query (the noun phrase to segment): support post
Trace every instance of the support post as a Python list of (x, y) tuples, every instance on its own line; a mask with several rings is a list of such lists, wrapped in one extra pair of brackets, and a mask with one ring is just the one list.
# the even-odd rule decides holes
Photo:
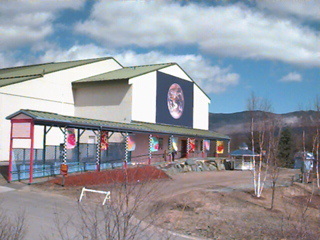
[(125, 158), (123, 166), (125, 170), (127, 168), (128, 156), (129, 152), (128, 154), (128, 133), (126, 133), (125, 138)]
[(152, 164), (151, 163), (152, 153), (151, 154), (152, 140), (152, 134), (149, 134), (149, 152), (148, 161), (148, 165)]
[(204, 140), (202, 140), (202, 158), (206, 157), (205, 156), (205, 151)]
[[(63, 155), (62, 164), (66, 165), (67, 151), (67, 133), (68, 131), (66, 126), (64, 129), (64, 131), (62, 131), (64, 134), (64, 144)], [(64, 187), (65, 183), (65, 174), (62, 174), (62, 187)], [(60, 129), (62, 130), (61, 127)]]
[(98, 134), (96, 134), (97, 138), (96, 156), (96, 171), (100, 171), (101, 157), (101, 129), (100, 131), (99, 129)]
[(190, 146), (190, 138), (187, 138), (187, 149), (186, 158), (188, 159), (189, 158)]
[(32, 120), (31, 125), (31, 129), (30, 136), (31, 140), (30, 149), (30, 171), (29, 180), (29, 184), (31, 184), (33, 180), (33, 171), (34, 155), (34, 123)]
[(80, 129), (77, 129), (77, 157), (78, 167), (79, 169), (80, 157), (80, 135), (81, 137), (80, 133)]
[(46, 166), (44, 166), (46, 162), (46, 137), (47, 133), (51, 130), (52, 126), (47, 130), (47, 126), (45, 124), (44, 129), (43, 144), (43, 152), (42, 157), (43, 171), (44, 173), (45, 167)]
[(11, 119), (11, 123), (10, 138), (10, 145), (9, 158), (8, 175), (8, 182), (10, 183), (12, 180), (12, 168), (13, 162), (12, 164), (13, 158), (13, 124)]
[(169, 154), (170, 161), (171, 163), (174, 159), (173, 160), (174, 150), (175, 152), (173, 145), (173, 135), (171, 135), (169, 139), (170, 143), (169, 141), (169, 150), (170, 156)]

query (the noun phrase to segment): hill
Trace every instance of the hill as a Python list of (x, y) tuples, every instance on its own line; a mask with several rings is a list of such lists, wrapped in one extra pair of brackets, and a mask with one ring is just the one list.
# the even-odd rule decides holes
[[(244, 142), (249, 142), (250, 128), (250, 123), (251, 121), (250, 114), (248, 111), (233, 113), (228, 114), (222, 113), (209, 113), (209, 129), (220, 133), (225, 134), (231, 137), (231, 149), (236, 149), (239, 143)], [(301, 142), (302, 130), (304, 129), (306, 132), (307, 141), (310, 148), (312, 148), (312, 143), (311, 136), (312, 136), (317, 119), (320, 119), (318, 112), (310, 110), (311, 111), (299, 111), (281, 114), (268, 113), (280, 119), (282, 127), (288, 127), (291, 131), (295, 140), (295, 147), (298, 149)], [(258, 114), (263, 112), (255, 112)]]

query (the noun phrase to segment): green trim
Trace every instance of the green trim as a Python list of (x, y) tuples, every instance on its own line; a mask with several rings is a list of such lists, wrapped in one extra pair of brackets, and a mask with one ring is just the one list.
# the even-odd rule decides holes
[(97, 75), (90, 77), (78, 80), (73, 82), (74, 84), (88, 82), (96, 82), (109, 81), (116, 80), (129, 79), (144, 75), (167, 67), (170, 66), (174, 65), (176, 63), (165, 63), (163, 64), (146, 65), (136, 66), (126, 67)]

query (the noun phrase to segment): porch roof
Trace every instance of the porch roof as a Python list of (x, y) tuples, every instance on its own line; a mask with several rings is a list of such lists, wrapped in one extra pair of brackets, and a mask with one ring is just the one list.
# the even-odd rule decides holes
[(35, 125), (51, 126), (60, 127), (66, 127), (82, 129), (97, 130), (102, 130), (115, 132), (130, 133), (140, 133), (159, 134), (179, 136), (196, 138), (200, 138), (214, 140), (230, 140), (229, 137), (212, 131), (190, 128), (178, 126), (140, 122), (127, 123), (119, 122), (108, 121), (93, 119), (70, 116), (62, 115), (54, 113), (26, 109), (22, 109), (18, 111), (5, 118), (9, 120), (13, 119), (22, 114), (33, 119)]
[(237, 150), (236, 150), (230, 153), (231, 156), (251, 156), (249, 157), (254, 156), (258, 156), (260, 155), (250, 150), (246, 149), (239, 149)]

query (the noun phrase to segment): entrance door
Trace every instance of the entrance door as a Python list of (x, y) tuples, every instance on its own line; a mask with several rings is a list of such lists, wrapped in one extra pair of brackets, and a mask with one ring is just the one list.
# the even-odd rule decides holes
[(187, 140), (181, 140), (181, 158), (183, 158), (187, 156)]

